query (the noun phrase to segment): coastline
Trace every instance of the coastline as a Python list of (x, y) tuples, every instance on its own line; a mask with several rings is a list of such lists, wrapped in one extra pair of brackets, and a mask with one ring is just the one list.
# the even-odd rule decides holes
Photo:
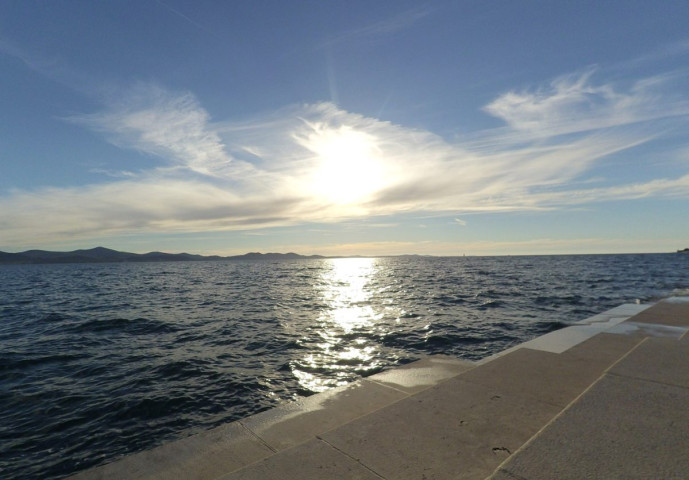
[(639, 252), (617, 253), (566, 253), (530, 255), (526, 254), (504, 255), (463, 255), (446, 256), (411, 254), (389, 255), (353, 255), (343, 256), (321, 255), (303, 255), (292, 252), (284, 253), (274, 253), (249, 252), (239, 255), (222, 256), (218, 255), (206, 255), (183, 253), (169, 253), (158, 251), (154, 251), (142, 254), (115, 250), (103, 247), (70, 251), (29, 250), (21, 252), (12, 253), (0, 251), (0, 265), (51, 264), (125, 263), (197, 262), (222, 261), (234, 262), (241, 261), (259, 262), (265, 261), (339, 259), (346, 258), (453, 258), (508, 257), (557, 256), (588, 256), (611, 255), (656, 255), (680, 253), (689, 253), (689, 248), (675, 252)]

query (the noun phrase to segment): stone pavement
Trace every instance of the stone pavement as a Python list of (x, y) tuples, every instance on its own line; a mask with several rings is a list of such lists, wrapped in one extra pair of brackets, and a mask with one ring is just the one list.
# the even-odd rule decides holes
[(73, 479), (196, 479), (200, 480), (341, 479), (490, 479), (497, 480), (571, 479), (669, 479), (689, 478), (689, 333), (689, 297), (667, 299), (654, 305), (624, 305), (475, 363), (442, 356), (428, 357), (414, 363), (205, 432), (77, 474)]

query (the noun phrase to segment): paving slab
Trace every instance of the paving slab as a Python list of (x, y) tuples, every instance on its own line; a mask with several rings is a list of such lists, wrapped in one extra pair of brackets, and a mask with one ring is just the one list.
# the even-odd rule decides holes
[(656, 324), (661, 324), (670, 326), (685, 327), (689, 327), (689, 302), (682, 300), (686, 297), (675, 297), (657, 303), (627, 320), (629, 322)]
[(115, 462), (84, 471), (69, 478), (73, 480), (120, 480), (125, 479), (158, 480), (210, 480), (228, 472), (253, 463), (272, 454), (274, 452), (238, 423), (235, 422), (155, 448), (151, 450), (127, 456)]
[(462, 375), (322, 435), (321, 438), (339, 450), (354, 458), (386, 479), (484, 479), (506, 458), (560, 411), (558, 407), (516, 395), (506, 394), (495, 388), (461, 381)]
[(662, 300), (663, 302), (668, 303), (689, 303), (689, 296), (672, 296), (674, 297), (669, 297)]
[[(620, 376), (631, 377), (680, 386), (689, 388), (689, 343), (667, 338), (649, 338), (610, 370), (609, 373)], [(689, 429), (686, 434), (689, 436)]]
[(368, 377), (367, 380), (411, 394), (424, 390), (475, 367), (473, 362), (443, 355), (435, 355)]
[(379, 476), (351, 458), (343, 454), (324, 442), (314, 439), (297, 447), (283, 451), (257, 463), (240, 470), (218, 478), (218, 480), (368, 480), (382, 480)]
[[(632, 320), (632, 316), (626, 315), (610, 314), (606, 312), (584, 320), (573, 325), (541, 336), (537, 338), (519, 345), (519, 348), (527, 348), (555, 353), (562, 353), (591, 338), (605, 332), (626, 335), (636, 335), (641, 337), (650, 336), (679, 338), (689, 329), (689, 325), (684, 327), (672, 326), (656, 323), (642, 323)], [(627, 309), (627, 312), (643, 312), (652, 306), (646, 305), (630, 305), (643, 308)]]
[(689, 330), (689, 327), (670, 326), (656, 323), (643, 323), (632, 321), (625, 321), (606, 331), (610, 333), (625, 335), (634, 335), (644, 337), (663, 337), (679, 339)]
[(267, 411), (249, 417), (240, 421), (243, 425), (276, 451), (282, 450), (300, 444), (313, 438), (318, 434), (334, 428), (408, 396), (405, 392), (366, 380), (360, 381), (282, 405)]
[(579, 344), (607, 330), (624, 321), (627, 317), (612, 317), (606, 322), (591, 324), (579, 324), (564, 328), (544, 335), (520, 345), (519, 348), (526, 348), (554, 353), (562, 353)]
[(624, 304), (607, 311), (579, 321), (570, 326), (554, 331), (500, 352), (476, 362), (479, 365), (488, 362), (522, 348), (526, 348), (554, 353), (561, 353), (603, 332), (609, 331), (631, 317), (651, 307), (651, 304)]
[(626, 303), (628, 304), (623, 304), (603, 312), (576, 322), (576, 324), (592, 324), (606, 322), (613, 317), (624, 317), (628, 318), (641, 312), (651, 307), (654, 304)]
[(689, 468), (689, 456), (687, 452), (687, 426), (689, 422), (689, 410), (683, 407), (689, 404), (689, 389), (617, 375), (606, 375), (523, 448), (507, 460), (491, 478), (495, 480), (518, 479), (522, 480), (632, 479), (685, 479)]
[(612, 366), (645, 340), (646, 336), (611, 334), (612, 333), (601, 333), (573, 347), (562, 354), (562, 358), (566, 360), (571, 357), (577, 358), (599, 366), (603, 371)]
[(564, 407), (599, 377), (611, 364), (607, 361), (581, 356), (569, 356), (522, 348), (461, 374), (462, 380), (497, 388), (503, 394), (511, 393), (526, 396), (553, 405)]

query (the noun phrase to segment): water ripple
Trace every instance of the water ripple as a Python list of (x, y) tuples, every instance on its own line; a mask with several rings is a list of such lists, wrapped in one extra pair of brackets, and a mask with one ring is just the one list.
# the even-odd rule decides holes
[(280, 402), (321, 391), (414, 359), (420, 355), (438, 353), (475, 360), (623, 303), (654, 300), (678, 292), (689, 292), (689, 255), (582, 255), (542, 257), (394, 258), (245, 262), (0, 266), (0, 457), (2, 479), (59, 478), (114, 458), (270, 408)]

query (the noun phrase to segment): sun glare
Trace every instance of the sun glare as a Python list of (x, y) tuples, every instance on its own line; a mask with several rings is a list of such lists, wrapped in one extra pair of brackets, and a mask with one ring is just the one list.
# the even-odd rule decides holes
[(374, 136), (346, 127), (339, 128), (321, 131), (311, 137), (308, 146), (317, 156), (318, 163), (312, 178), (312, 188), (317, 195), (333, 203), (340, 204), (350, 204), (362, 201), (381, 187), (383, 178), (379, 151)]

